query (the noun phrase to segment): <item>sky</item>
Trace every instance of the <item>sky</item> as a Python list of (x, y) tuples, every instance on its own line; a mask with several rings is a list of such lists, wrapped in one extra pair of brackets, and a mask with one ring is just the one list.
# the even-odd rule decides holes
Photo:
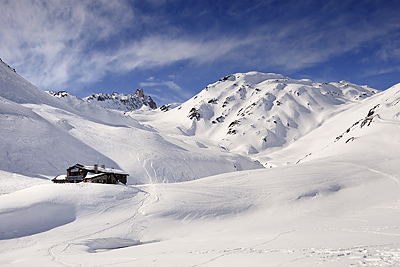
[(212, 83), (227, 75), (240, 72), (257, 71), (269, 73), (279, 73), (294, 79), (306, 78), (319, 82), (328, 82), (344, 80), (382, 90), (400, 82), (400, 0), (258, 0), (226, 0), (91, 0), (0, 0), (0, 58), (12, 66), (22, 76), (43, 90), (57, 91), (64, 90), (83, 98), (94, 93), (133, 93), (139, 88), (143, 88), (146, 95), (152, 96), (158, 106), (168, 103), (184, 102)]

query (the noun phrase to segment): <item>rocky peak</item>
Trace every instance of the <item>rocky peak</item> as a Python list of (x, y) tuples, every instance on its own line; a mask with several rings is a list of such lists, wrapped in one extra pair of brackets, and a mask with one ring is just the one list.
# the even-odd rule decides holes
[(142, 108), (144, 105), (152, 109), (156, 109), (157, 105), (150, 96), (145, 95), (142, 88), (136, 90), (134, 94), (121, 94), (114, 91), (112, 94), (105, 93), (94, 94), (83, 99), (85, 101), (97, 104), (106, 108), (119, 110), (126, 111), (130, 111)]

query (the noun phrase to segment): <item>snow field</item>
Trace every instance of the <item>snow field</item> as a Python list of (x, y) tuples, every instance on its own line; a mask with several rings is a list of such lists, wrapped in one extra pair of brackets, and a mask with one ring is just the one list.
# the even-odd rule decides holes
[[(3, 238), (0, 244), (3, 265), (16, 266), (30, 266), (41, 263), (45, 266), (97, 266), (105, 264), (109, 266), (130, 266), (135, 263), (144, 266), (242, 266), (246, 264), (253, 266), (313, 266), (319, 264), (326, 266), (387, 266), (391, 262), (399, 262), (398, 254), (400, 229), (397, 225), (400, 221), (399, 188), (395, 181), (383, 173), (378, 173), (365, 167), (341, 162), (329, 163), (311, 163), (277, 169), (248, 171), (225, 174), (183, 183), (143, 185), (138, 187), (85, 184), (60, 185), (56, 184), (39, 185), (0, 196), (1, 209), (0, 214), (2, 229), (6, 226), (4, 218), (27, 221), (25, 229), (37, 229), (13, 239)], [(43, 220), (33, 220), (24, 211), (35, 208), (40, 209)], [(55, 207), (64, 207), (60, 210), (65, 215), (51, 218)], [(38, 228), (39, 224), (48, 228)]]

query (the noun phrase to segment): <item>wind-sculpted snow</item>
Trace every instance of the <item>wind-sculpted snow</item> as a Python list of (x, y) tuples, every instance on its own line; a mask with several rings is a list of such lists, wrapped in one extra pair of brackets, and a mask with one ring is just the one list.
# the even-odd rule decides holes
[(75, 212), (73, 207), (62, 205), (58, 205), (50, 203), (41, 203), (30, 207), (19, 210), (1, 213), (0, 214), (1, 227), (0, 232), (0, 240), (18, 238), (28, 236), (35, 234), (41, 233), (71, 222), (75, 220)]

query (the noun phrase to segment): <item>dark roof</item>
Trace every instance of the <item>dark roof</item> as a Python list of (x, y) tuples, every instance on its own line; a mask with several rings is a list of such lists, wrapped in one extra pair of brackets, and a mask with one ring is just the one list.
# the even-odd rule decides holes
[[(107, 173), (118, 174), (125, 175), (129, 176), (129, 174), (121, 170), (112, 168), (103, 168), (100, 166), (97, 167), (99, 173)], [(84, 166), (83, 169), (88, 171), (91, 172), (95, 172), (95, 167), (93, 166)]]
[(78, 163), (68, 168), (69, 169), (76, 168), (80, 168), (80, 169), (84, 168), (84, 165), (78, 164)]
[[(100, 166), (99, 167), (98, 165), (97, 170), (99, 173), (109, 173), (116, 174), (125, 175), (129, 176), (129, 174), (119, 169), (111, 168), (103, 168)], [(86, 170), (93, 173), (95, 172), (95, 168), (93, 165), (87, 166), (85, 166), (78, 163), (74, 165), (68, 168), (68, 169), (76, 167), (82, 169)]]

